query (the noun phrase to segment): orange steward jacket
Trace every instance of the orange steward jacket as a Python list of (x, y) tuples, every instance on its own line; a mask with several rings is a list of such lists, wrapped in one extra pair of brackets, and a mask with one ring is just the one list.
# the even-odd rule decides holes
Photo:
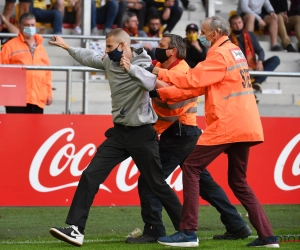
[[(50, 65), (47, 53), (42, 43), (43, 39), (40, 35), (36, 34), (34, 36), (36, 43), (36, 48), (32, 57), (29, 46), (24, 40), (23, 36), (20, 32), (18, 36), (10, 40), (3, 46), (2, 53), (2, 63), (5, 64), (30, 65), (41, 66), (48, 66)], [(52, 75), (51, 71), (39, 70), (26, 70), (26, 103), (34, 104), (40, 107), (40, 108), (44, 108), (48, 96), (52, 98)]]
[[(177, 71), (170, 71), (163, 69), (159, 70), (158, 78), (166, 82), (172, 82), (175, 86), (164, 88), (158, 89), (161, 100), (170, 100), (177, 101), (182, 99), (182, 95), (177, 87), (191, 90), (189, 97), (201, 95), (205, 91), (205, 115), (206, 127), (203, 133), (198, 140), (198, 145), (216, 145), (239, 142), (252, 142), (251, 145), (263, 142), (263, 130), (251, 83), (247, 62), (239, 47), (230, 42), (228, 36), (222, 36), (208, 51), (206, 59), (201, 62), (194, 68), (185, 73)], [(167, 90), (170, 88), (174, 89), (171, 91)]]
[[(177, 102), (171, 101), (163, 101), (158, 98), (152, 98), (152, 104), (154, 109), (158, 117), (158, 119), (154, 127), (158, 134), (160, 134), (172, 124), (176, 121), (180, 121), (183, 125), (197, 126), (196, 118), (197, 112), (197, 96), (189, 99)], [(185, 60), (180, 60), (176, 65), (168, 70), (173, 71), (178, 71), (186, 73), (190, 68), (188, 64), (187, 64)], [(160, 68), (163, 66), (158, 62), (155, 66)], [(168, 83), (171, 84), (173, 83)]]

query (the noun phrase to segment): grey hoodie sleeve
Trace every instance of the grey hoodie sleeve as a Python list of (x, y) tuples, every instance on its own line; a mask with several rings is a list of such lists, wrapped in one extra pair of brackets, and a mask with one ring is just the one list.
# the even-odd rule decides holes
[(70, 47), (68, 50), (69, 53), (76, 61), (85, 66), (89, 66), (90, 67), (104, 70), (103, 61), (101, 56), (94, 50), (89, 49), (79, 48)]
[(129, 75), (133, 81), (146, 91), (150, 91), (154, 89), (155, 88), (156, 80), (157, 76), (153, 74), (141, 67), (136, 65), (131, 64), (130, 69), (128, 72)]

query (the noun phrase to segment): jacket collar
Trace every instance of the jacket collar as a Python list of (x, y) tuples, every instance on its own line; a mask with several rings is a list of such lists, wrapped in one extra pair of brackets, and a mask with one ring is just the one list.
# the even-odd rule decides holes
[[(42, 43), (43, 39), (43, 37), (37, 34), (35, 34), (34, 37), (35, 40), (37, 45)], [(18, 36), (21, 41), (24, 42), (25, 42), (25, 40), (23, 35), (20, 31), (18, 35)]]
[(229, 37), (224, 35), (225, 36), (223, 36), (217, 40), (215, 44), (208, 50), (208, 54), (213, 52), (215, 50), (222, 44), (227, 40), (229, 40)]

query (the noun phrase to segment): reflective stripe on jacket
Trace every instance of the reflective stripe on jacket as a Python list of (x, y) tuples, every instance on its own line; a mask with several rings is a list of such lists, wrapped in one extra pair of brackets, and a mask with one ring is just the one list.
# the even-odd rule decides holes
[[(36, 41), (36, 46), (33, 57), (28, 45), (25, 41), (22, 34), (20, 32), (18, 36), (10, 40), (3, 46), (2, 53), (2, 63), (5, 64), (30, 65), (41, 66), (49, 66), (50, 64), (46, 50), (42, 44), (43, 38), (39, 35), (35, 33), (34, 37)], [(26, 70), (26, 103), (34, 104), (42, 108), (44, 108), (48, 96), (52, 98), (52, 72), (43, 70)]]
[[(171, 82), (179, 88), (191, 89), (191, 93), (190, 97), (199, 95), (205, 91), (205, 113), (206, 127), (203, 133), (198, 140), (198, 145), (215, 145), (238, 142), (253, 142), (257, 143), (263, 141), (263, 131), (261, 122), (250, 79), (248, 66), (245, 58), (242, 52), (237, 46), (230, 42), (227, 36), (222, 36), (208, 51), (207, 56), (205, 61), (201, 62), (194, 68), (185, 73), (163, 70), (159, 71), (158, 78), (166, 82)], [(179, 89), (171, 93), (165, 88), (159, 90), (159, 95), (164, 100), (172, 100), (177, 101), (181, 98)]]
[[(186, 125), (197, 126), (196, 118), (197, 112), (197, 97), (177, 102), (169, 101), (163, 101), (158, 98), (152, 98), (152, 104), (155, 111), (158, 116), (158, 119), (154, 127), (158, 134), (160, 134), (172, 124), (176, 121), (179, 120), (182, 124)], [(176, 71), (187, 72), (190, 68), (188, 64), (187, 64), (185, 60), (180, 60), (180, 62), (169, 70), (172, 71)], [(162, 67), (161, 63), (158, 63), (154, 66), (158, 67)]]

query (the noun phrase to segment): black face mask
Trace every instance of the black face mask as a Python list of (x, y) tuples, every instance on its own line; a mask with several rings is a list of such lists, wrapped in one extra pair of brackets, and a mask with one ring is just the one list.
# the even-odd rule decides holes
[(151, 29), (149, 27), (149, 33), (152, 35), (154, 35), (158, 34), (159, 30), (158, 28), (157, 30)]
[(110, 60), (114, 61), (112, 62), (117, 62), (121, 60), (123, 52), (123, 49), (122, 51), (118, 51), (118, 49), (119, 45), (118, 44), (117, 48), (112, 51), (107, 53)]
[(243, 33), (243, 29), (239, 30), (232, 30), (232, 31), (235, 35), (239, 35)]
[(163, 63), (168, 60), (171, 56), (168, 57), (166, 54), (166, 50), (167, 50), (169, 49), (156, 48), (155, 51), (155, 58), (158, 62)]

